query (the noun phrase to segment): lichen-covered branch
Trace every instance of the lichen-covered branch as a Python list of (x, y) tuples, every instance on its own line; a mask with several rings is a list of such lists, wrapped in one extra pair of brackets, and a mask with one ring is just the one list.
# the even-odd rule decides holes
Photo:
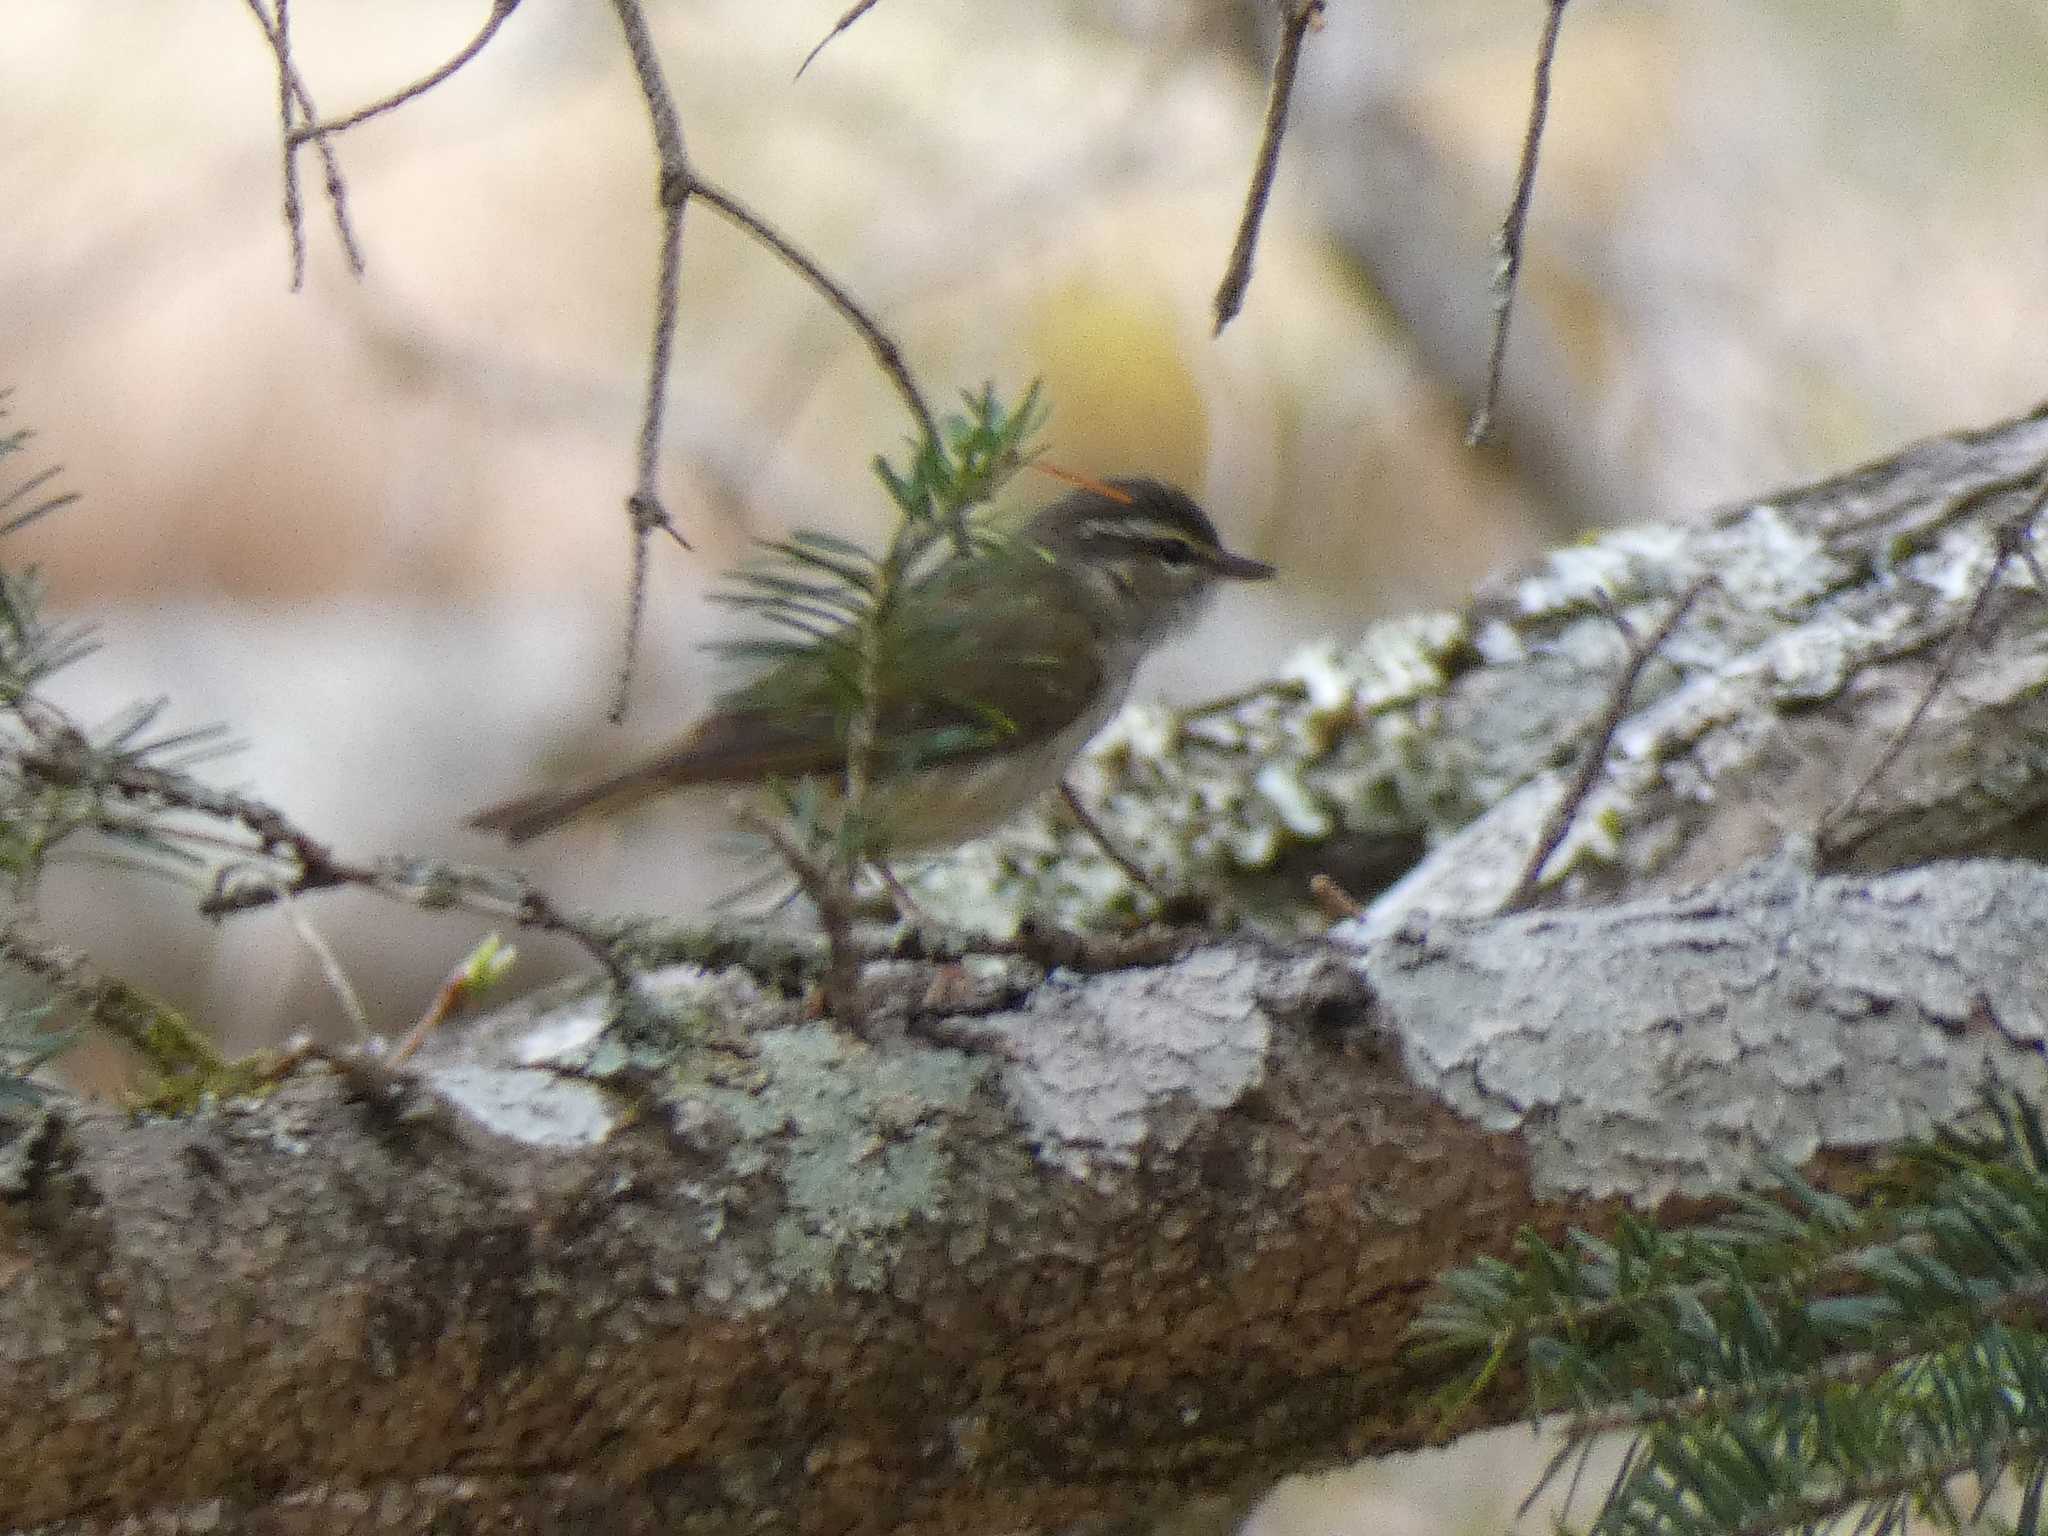
[[(1419, 1443), (1433, 1427), (1433, 1379), (1402, 1356), (1402, 1336), (1430, 1276), (1538, 1228), (1599, 1221), (1615, 1196), (1721, 1189), (1764, 1153), (1819, 1166), (1965, 1113), (1988, 1072), (2038, 1089), (2048, 870), (1988, 860), (1878, 879), (1817, 880), (1789, 865), (1682, 899), (1464, 923), (1290, 951), (1213, 942), (1165, 965), (1079, 978), (1014, 961), (870, 968), (868, 1040), (856, 1040), (740, 972), (680, 967), (645, 983), (672, 1034), (621, 1039), (596, 998), (531, 1004), (422, 1053), (419, 1079), (309, 1069), (272, 1097), (176, 1122), (45, 1115), (0, 1150), (0, 1393), (0, 1521), (95, 1532), (130, 1514), (201, 1509), (278, 1531), (423, 1530), (454, 1508), (491, 1529), (903, 1531), (1054, 1527), (1142, 1503), (1159, 1487), (1228, 1491), (1338, 1456)], [(935, 1046), (906, 1026), (943, 1009), (956, 1043)], [(1519, 1411), (1505, 1396), (1476, 1410), (1495, 1423)]]
[[(1967, 1113), (1986, 1078), (2042, 1089), (2048, 871), (2029, 861), (1944, 856), (2025, 849), (2041, 791), (2043, 612), (2031, 561), (2001, 556), (2048, 460), (2048, 420), (2036, 416), (1721, 513), (1698, 526), (1613, 533), (1449, 615), (1409, 621), (1301, 660), (1272, 688), (1187, 717), (1137, 712), (1093, 758), (1084, 791), (1147, 856), (1266, 914), (1268, 934), (1197, 938), (1152, 963), (1082, 975), (1012, 952), (867, 964), (862, 1038), (812, 1014), (800, 982), (713, 958), (641, 977), (629, 1022), (594, 991), (545, 997), (429, 1043), (416, 1075), (311, 1064), (269, 1098), (146, 1124), (47, 1106), (0, 1137), (0, 1523), (98, 1532), (145, 1513), (169, 1530), (426, 1531), (448, 1517), (505, 1530), (924, 1532), (1054, 1527), (1131, 1510), (1167, 1487), (1215, 1494), (1434, 1432), (1435, 1385), (1400, 1344), (1429, 1277), (1536, 1230), (1601, 1225), (1622, 1202), (1721, 1193), (1767, 1156), (1817, 1173)], [(930, 871), (926, 888), (1098, 917), (1125, 899), (1115, 865), (1049, 821)], [(1643, 670), (1590, 802), (1544, 871), (1540, 910), (1496, 916), (1582, 749), (1602, 734), (1628, 654), (1612, 614), (1645, 635), (1707, 571), (1717, 575)], [(1417, 868), (1335, 931), (1288, 938), (1292, 887), (1349, 837), (1430, 842)], [(1813, 833), (1886, 752), (1843, 836)], [(1475, 1404), (1473, 1423), (1518, 1413), (1506, 1395)]]

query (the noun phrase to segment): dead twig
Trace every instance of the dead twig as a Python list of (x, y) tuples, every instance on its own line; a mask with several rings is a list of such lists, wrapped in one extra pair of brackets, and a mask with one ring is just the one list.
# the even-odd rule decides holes
[(475, 37), (446, 62), (419, 80), (344, 117), (326, 122), (308, 122), (287, 131), (287, 148), (342, 133), (415, 100), (451, 77), (481, 53), (519, 4), (521, 0), (494, 0), (482, 27)]
[(880, 0), (857, 0), (840, 16), (834, 26), (808, 53), (796, 72), (796, 78), (800, 78), (803, 74), (829, 43), (847, 30), (878, 4)]
[(703, 199), (780, 258), (808, 284), (856, 331), (916, 422), (922, 436), (933, 443), (940, 441), (937, 422), (899, 347), (844, 286), (830, 276), (801, 249), (729, 193), (701, 177), (691, 177), (691, 194)]
[(763, 837), (783, 861), (818, 914), (827, 945), (827, 959), (822, 981), (827, 1010), (843, 1027), (856, 1034), (864, 1033), (866, 1022), (865, 998), (862, 989), (863, 959), (854, 930), (853, 895), (845, 869), (835, 861), (821, 863), (799, 845), (786, 826), (772, 816), (749, 808), (740, 813), (739, 821)]
[(634, 488), (627, 501), (633, 544), (625, 629), (609, 715), (614, 723), (624, 720), (636, 665), (646, 599), (649, 538), (658, 529), (666, 532), (685, 548), (687, 542), (675, 527), (661, 499), (658, 482), (660, 440), (667, 409), (667, 385), (678, 313), (683, 220), (690, 191), (687, 151), (679, 116), (638, 0), (613, 0), (613, 5), (646, 107), (659, 164), (659, 201), (663, 220), (649, 369), (637, 450)]
[[(2035, 469), (2017, 483), (2035, 482), (2036, 489), (2021, 512), (1995, 527), (1993, 560), (1977, 587), (1962, 622), (1945, 649), (1935, 671), (1910, 713), (1851, 792), (1824, 821), (1817, 839), (1824, 853), (1841, 853), (1835, 836), (1876, 783), (1895, 765), (1941, 692), (1950, 683), (1966, 650), (1971, 646), (2007, 564), (2017, 557), (2027, 564), (2039, 597), (2048, 598), (2048, 582), (2030, 546), (2033, 524), (2048, 501), (2048, 467)], [(2009, 481), (1978, 488), (1968, 500), (2014, 488)]]
[(1067, 811), (1108, 860), (1118, 867), (1135, 886), (1157, 897), (1161, 897), (1149, 874), (1114, 842), (1073, 788), (1069, 780), (1061, 779), (1059, 792)]
[(1567, 0), (1548, 0), (1549, 10), (1536, 61), (1529, 118), (1523, 142), (1514, 195), (1496, 242), (1496, 267), (1493, 285), (1493, 328), (1487, 375), (1480, 399), (1472, 414), (1466, 435), (1467, 446), (1479, 446), (1489, 435), (1503, 377), (1507, 339), (1524, 246), (1526, 220), (1532, 201), (1538, 156), (1551, 93), (1551, 75)]
[(927, 442), (939, 442), (937, 423), (897, 344), (851, 294), (802, 249), (730, 193), (698, 175), (690, 160), (680, 120), (639, 0), (611, 0), (647, 109), (659, 165), (659, 199), (664, 223), (656, 295), (654, 328), (633, 491), (627, 502), (634, 542), (625, 631), (609, 716), (622, 721), (628, 705), (645, 609), (648, 536), (662, 530), (687, 547), (660, 498), (658, 482), (659, 451), (678, 309), (683, 215), (691, 198), (701, 198), (793, 269), (856, 330), (906, 404)]
[[(271, 47), (276, 62), (279, 84), (280, 133), (283, 152), (284, 214), (291, 246), (291, 287), (295, 292), (303, 286), (306, 263), (306, 247), (294, 132), (302, 125), (318, 122), (317, 108), (291, 54), (288, 0), (276, 0), (274, 12), (266, 11), (263, 0), (244, 0)], [(333, 147), (321, 137), (314, 146), (322, 161), (326, 192), (339, 239), (352, 272), (361, 277), (367, 266), (350, 221), (345, 183)]]
[(1251, 279), (1254, 255), (1274, 180), (1305, 35), (1322, 15), (1325, 0), (1289, 0), (1270, 81), (1269, 96), (1260, 145), (1232, 252), (1213, 302), (1216, 335), (1238, 314)]
[(199, 905), (203, 915), (218, 918), (268, 907), (309, 892), (352, 886), (427, 909), (452, 908), (509, 921), (531, 930), (558, 933), (577, 943), (604, 971), (617, 997), (630, 997), (634, 980), (614, 938), (596, 925), (568, 914), (520, 875), (418, 861), (394, 860), (368, 865), (347, 860), (271, 806), (240, 793), (216, 789), (179, 772), (143, 764), (98, 762), (84, 736), (69, 729), (40, 731), (36, 748), (22, 754), (17, 765), (25, 777), (238, 825), (257, 840), (241, 851), (247, 859), (273, 859), (290, 866), (286, 872), (252, 871), (245, 862), (223, 865)]
[(1571, 780), (1552, 809), (1519, 879), (1499, 908), (1503, 915), (1524, 909), (1534, 900), (1546, 864), (1562, 843), (1603, 770), (1615, 735), (1627, 716), (1643, 671), (1669, 640), (1700, 596), (1716, 579), (1710, 575), (1697, 579), (1680, 596), (1664, 619), (1648, 637), (1639, 639), (1618, 611), (1610, 613), (1629, 650), (1626, 663), (1610, 694), (1592, 740)]

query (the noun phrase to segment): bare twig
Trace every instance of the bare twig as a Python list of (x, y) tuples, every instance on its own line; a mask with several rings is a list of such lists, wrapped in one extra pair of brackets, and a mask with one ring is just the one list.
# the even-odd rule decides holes
[(1702, 593), (1716, 581), (1711, 575), (1698, 578), (1682, 593), (1664, 619), (1650, 635), (1639, 640), (1618, 613), (1613, 616), (1629, 650), (1626, 663), (1612, 690), (1592, 740), (1568, 786), (1553, 807), (1519, 879), (1500, 906), (1503, 915), (1524, 909), (1535, 897), (1545, 865), (1563, 841), (1604, 768), (1615, 735), (1626, 718), (1643, 671), (1671, 637)]
[[(2029, 544), (2033, 524), (2048, 500), (2048, 469), (2036, 469), (2028, 477), (2039, 484), (2022, 511), (1995, 528), (1994, 557), (1977, 588), (1961, 625), (1952, 637), (1928, 683), (1905, 720), (1852, 791), (1826, 819), (1818, 836), (1823, 850), (1839, 852), (1833, 838), (1867, 794), (1896, 763), (1942, 690), (1947, 686), (1974, 638), (2007, 564), (2016, 557), (2024, 560), (2037, 585), (2037, 596), (2048, 599), (2048, 584)], [(1981, 495), (2012, 487), (2002, 483), (1981, 489)]]
[(677, 318), (684, 209), (692, 197), (701, 198), (792, 268), (856, 330), (903, 399), (927, 441), (938, 442), (937, 424), (896, 343), (851, 295), (811, 257), (733, 195), (698, 175), (690, 162), (681, 124), (639, 0), (612, 0), (647, 108), (659, 163), (659, 196), (664, 222), (648, 383), (637, 456), (635, 489), (627, 501), (635, 538), (626, 627), (610, 713), (614, 722), (623, 719), (629, 701), (645, 607), (648, 537), (656, 530), (665, 531), (687, 547), (660, 498), (658, 479), (660, 437), (666, 413), (666, 392)]
[(842, 284), (825, 272), (809, 256), (724, 190), (693, 174), (690, 190), (774, 252), (815, 290), (858, 333), (915, 420), (922, 435), (934, 444), (940, 440), (936, 421), (898, 346)]
[(774, 817), (749, 808), (740, 812), (740, 822), (766, 839), (791, 872), (817, 912), (827, 944), (827, 961), (822, 981), (827, 1009), (841, 1026), (856, 1034), (864, 1032), (866, 1013), (862, 984), (862, 957), (854, 931), (850, 879), (836, 860), (822, 864), (798, 844), (787, 828)]
[[(291, 263), (291, 287), (295, 292), (303, 286), (307, 257), (297, 155), (291, 139), (297, 107), (292, 87), (294, 67), (290, 56), (288, 0), (275, 0), (274, 27), (271, 34), (277, 63), (282, 157), (283, 213), (289, 232)], [(259, 0), (251, 0), (252, 8)]]
[(250, 871), (246, 865), (224, 865), (199, 907), (203, 915), (218, 918), (262, 908), (314, 891), (354, 887), (427, 908), (452, 908), (504, 919), (533, 930), (558, 933), (576, 942), (603, 969), (617, 996), (630, 996), (634, 980), (616, 942), (598, 926), (570, 915), (520, 876), (417, 861), (382, 861), (372, 866), (345, 860), (271, 806), (235, 792), (215, 789), (179, 772), (133, 763), (100, 764), (82, 735), (68, 728), (39, 735), (37, 748), (20, 756), (21, 773), (54, 785), (90, 790), (165, 809), (190, 812), (243, 827), (258, 840), (246, 855), (283, 861), (293, 868), (283, 874)]
[(1262, 138), (1233, 249), (1213, 302), (1215, 333), (1219, 334), (1239, 312), (1251, 279), (1254, 254), (1276, 173), (1304, 37), (1324, 11), (1324, 0), (1289, 0), (1272, 73)]
[(1062, 779), (1058, 789), (1068, 812), (1104, 855), (1123, 872), (1133, 885), (1156, 896), (1160, 894), (1148, 873), (1113, 841), (1073, 788), (1070, 781)]
[[(283, 145), (284, 211), (292, 248), (292, 287), (295, 291), (303, 285), (306, 254), (294, 135), (300, 121), (315, 123), (319, 117), (309, 91), (292, 58), (290, 46), (288, 0), (278, 0), (274, 21), (261, 0), (244, 0), (267, 38), (276, 59), (279, 79), (281, 141)], [(353, 231), (348, 211), (346, 186), (333, 147), (323, 138), (314, 143), (323, 165), (325, 188), (338, 236), (351, 269), (358, 277), (365, 271), (365, 261)]]
[(1469, 447), (1483, 443), (1489, 435), (1503, 377), (1507, 339), (1524, 245), (1525, 229), (1551, 90), (1551, 75), (1567, 0), (1548, 0), (1549, 10), (1536, 61), (1529, 119), (1525, 133), (1514, 195), (1496, 242), (1496, 267), (1493, 285), (1493, 330), (1486, 381), (1468, 426), (1466, 440)]
[[(690, 163), (681, 121), (639, 0), (611, 0), (646, 107), (659, 165), (658, 196), (663, 222), (646, 390), (636, 452), (634, 486), (626, 501), (633, 544), (624, 630), (610, 713), (615, 722), (624, 718), (634, 679), (647, 599), (650, 536), (660, 530), (689, 548), (661, 498), (658, 473), (678, 315), (684, 214), (691, 198), (699, 196), (795, 270), (856, 330), (904, 401), (928, 441), (939, 441), (936, 421), (894, 341), (864, 308), (809, 255), (731, 194), (699, 177)], [(348, 222), (345, 186), (330, 141), (334, 136), (417, 98), (453, 75), (482, 52), (518, 4), (518, 0), (491, 0), (490, 13), (476, 36), (451, 59), (414, 84), (341, 118), (322, 121), (291, 55), (288, 0), (245, 0), (276, 56), (285, 182), (285, 218), (292, 241), (292, 287), (303, 284), (306, 253), (296, 151), (308, 143), (322, 156), (336, 223), (351, 264), (359, 273), (364, 265)], [(848, 14), (840, 30), (857, 18), (857, 11)]]
[[(374, 884), (376, 872), (340, 861), (329, 847), (292, 824), (274, 808), (233, 791), (215, 789), (181, 773), (144, 764), (120, 763), (109, 769), (98, 763), (89, 741), (67, 725), (38, 727), (38, 748), (22, 754), (18, 765), (24, 776), (62, 787), (107, 791), (129, 800), (141, 800), (162, 808), (189, 811), (241, 826), (259, 841), (252, 854), (287, 858), (299, 868), (288, 889), (292, 894), (349, 884)], [(243, 905), (267, 905), (278, 898), (275, 894)]]
[(854, 0), (853, 4), (840, 16), (834, 26), (808, 53), (796, 72), (798, 79), (829, 43), (852, 26), (877, 4), (880, 0)]
[(474, 59), (490, 41), (521, 0), (492, 0), (490, 12), (478, 34), (448, 61), (427, 75), (398, 91), (341, 118), (325, 122), (308, 122), (286, 132), (287, 148), (341, 133), (406, 104), (438, 86)]
[(658, 479), (660, 439), (666, 415), (667, 385), (678, 312), (683, 219), (692, 186), (684, 136), (676, 108), (638, 0), (613, 0), (613, 6), (644, 98), (657, 153), (663, 226), (648, 379), (637, 452), (635, 484), (627, 504), (634, 543), (625, 628), (610, 712), (614, 724), (624, 719), (637, 660), (648, 574), (648, 541), (654, 530), (666, 531), (686, 548), (660, 497)]
[[(545, 893), (521, 879), (519, 900), (511, 916), (522, 926), (536, 931), (557, 933), (575, 942), (598, 963), (605, 973), (614, 996), (622, 1001), (634, 995), (634, 977), (618, 947), (611, 939), (587, 922), (563, 911)], [(472, 904), (468, 910), (480, 910)]]
[(363, 1004), (334, 951), (304, 913), (295, 897), (280, 885), (278, 903), (291, 927), (315, 958), (330, 988), (336, 995), (350, 1021), (359, 1042), (367, 1041), (375, 1032)]

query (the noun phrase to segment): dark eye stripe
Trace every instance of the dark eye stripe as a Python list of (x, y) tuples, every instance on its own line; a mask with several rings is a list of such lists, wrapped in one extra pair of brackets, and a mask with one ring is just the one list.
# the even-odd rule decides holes
[(1179, 535), (1126, 526), (1097, 530), (1084, 537), (1107, 552), (1115, 551), (1133, 555), (1142, 553), (1163, 563), (1179, 566), (1201, 562), (1204, 549), (1195, 541)]

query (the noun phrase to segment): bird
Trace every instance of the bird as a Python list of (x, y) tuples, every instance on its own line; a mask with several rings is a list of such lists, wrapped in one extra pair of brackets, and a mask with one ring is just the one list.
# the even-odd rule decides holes
[(1073, 759), (1122, 704), (1141, 660), (1200, 615), (1224, 583), (1269, 580), (1273, 566), (1225, 548), (1211, 519), (1187, 493), (1152, 478), (1081, 482), (1011, 533), (981, 536), (906, 579), (881, 615), (863, 612), (878, 566), (840, 540), (787, 541), (779, 549), (803, 557), (795, 572), (759, 579), (743, 604), (776, 612), (798, 635), (758, 647), (769, 661), (669, 745), (593, 781), (541, 789), (480, 810), (467, 825), (520, 843), (587, 816), (611, 814), (672, 791), (722, 785), (753, 792), (812, 783), (827, 797), (842, 796), (856, 743), (866, 743), (860, 818), (869, 857), (945, 850), (992, 830), (1063, 781)]

